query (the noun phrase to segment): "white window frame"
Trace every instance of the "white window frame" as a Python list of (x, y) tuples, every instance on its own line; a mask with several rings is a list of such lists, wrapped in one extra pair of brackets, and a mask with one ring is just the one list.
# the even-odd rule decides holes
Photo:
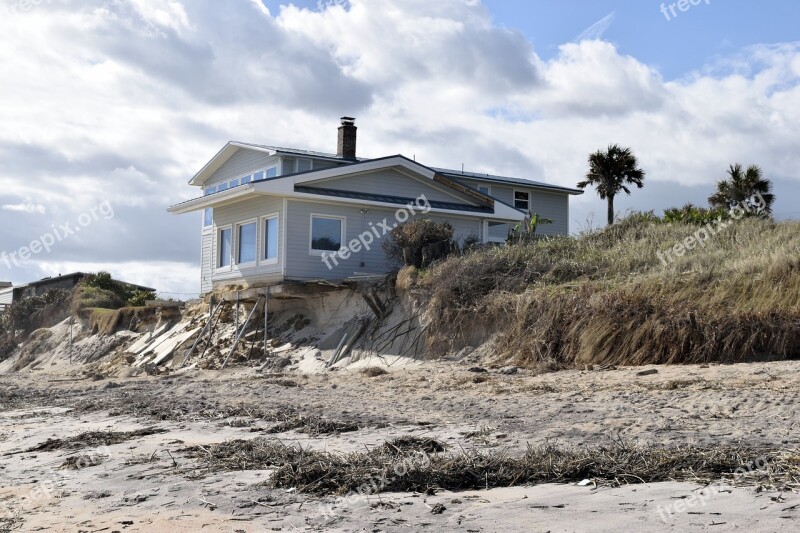
[[(491, 196), (491, 186), (489, 185), (478, 185), (477, 187), (478, 191), (489, 196)], [(486, 190), (489, 192), (483, 193), (479, 190), (482, 188), (488, 189)]]
[[(218, 272), (231, 272), (234, 258), (233, 254), (235, 245), (235, 236), (233, 233), (233, 228), (231, 224), (216, 227), (215, 238), (215, 249), (214, 270)], [(225, 266), (221, 266), (221, 242), (222, 244), (221, 236), (222, 232), (227, 229), (231, 231), (231, 255), (229, 258), (229, 264)]]
[[(236, 223), (235, 227), (234, 244), (234, 257), (235, 261), (234, 264), (239, 268), (246, 268), (256, 266), (258, 261), (259, 247), (258, 240), (259, 242), (259, 236), (258, 219), (254, 218)], [(254, 260), (243, 263), (239, 263), (241, 244), (240, 228), (250, 224), (255, 224), (255, 241)]]
[(280, 242), (276, 244), (277, 253), (275, 258), (265, 259), (266, 251), (266, 239), (267, 235), (266, 228), (266, 221), (270, 219), (276, 219), (278, 226), (278, 239), (280, 240), (281, 225), (280, 213), (276, 212), (260, 217), (259, 233), (261, 234), (261, 238), (259, 240), (259, 253), (258, 257), (260, 265), (274, 265), (279, 263), (281, 255), (281, 251)]
[(346, 216), (342, 216), (319, 213), (310, 213), (309, 224), (309, 238), (308, 243), (309, 255), (316, 256), (320, 256), (328, 254), (334, 254), (338, 253), (338, 250), (334, 251), (328, 250), (316, 250), (312, 248), (313, 234), (313, 221), (315, 217), (320, 218), (332, 219), (341, 221), (340, 250), (346, 246)]
[(517, 200), (516, 196), (517, 192), (523, 193), (527, 195), (528, 200), (527, 201), (528, 205), (525, 209), (526, 212), (530, 212), (531, 206), (531, 192), (526, 190), (518, 189), (513, 189), (513, 194), (512, 198), (513, 204), (512, 204), (515, 209), (522, 209), (516, 205)]

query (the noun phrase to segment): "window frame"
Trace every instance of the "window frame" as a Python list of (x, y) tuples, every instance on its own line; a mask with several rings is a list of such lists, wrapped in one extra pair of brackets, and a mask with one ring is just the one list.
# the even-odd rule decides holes
[[(216, 254), (215, 263), (215, 271), (229, 272), (232, 268), (233, 262), (234, 239), (233, 228), (231, 224), (217, 227), (215, 235), (215, 256)], [(227, 265), (221, 265), (222, 253), (222, 233), (227, 230), (231, 232), (231, 244), (230, 248), (231, 250)]]
[[(525, 190), (513, 188), (513, 194), (512, 198), (513, 202), (513, 208), (523, 210), (529, 213), (531, 208), (531, 192)], [(523, 208), (517, 206), (517, 201), (518, 201), (516, 197), (517, 193), (522, 193), (527, 195), (527, 207)]]
[[(491, 196), (491, 186), (489, 185), (478, 185), (477, 188), (479, 192), (488, 196)], [(481, 188), (487, 189), (487, 192), (483, 193), (485, 192), (481, 191)]]
[[(204, 208), (203, 213), (202, 227), (205, 232), (210, 229), (214, 227), (213, 213), (213, 208)], [(206, 216), (210, 211), (210, 220), (207, 224)]]
[[(281, 228), (280, 213), (277, 212), (259, 217), (259, 229), (262, 234), (259, 240), (259, 264), (264, 265), (274, 265), (280, 263), (281, 249), (280, 245), (281, 233), (280, 235)], [(266, 222), (271, 219), (275, 219), (277, 224), (277, 233), (276, 254), (275, 258), (267, 258), (267, 244), (266, 239), (267, 237)]]
[[(238, 268), (248, 268), (256, 265), (258, 261), (259, 247), (259, 237), (258, 218), (252, 218), (236, 223), (235, 242), (234, 258), (236, 259), (235, 263)], [(253, 261), (241, 262), (241, 228), (254, 223), (255, 227), (254, 258)]]
[[(336, 254), (346, 246), (346, 216), (333, 215), (321, 213), (310, 213), (309, 218), (309, 238), (308, 243), (309, 255), (316, 256), (322, 256), (328, 254)], [(340, 248), (337, 250), (318, 250), (313, 248), (313, 222), (315, 217), (318, 218), (337, 220), (341, 221)]]

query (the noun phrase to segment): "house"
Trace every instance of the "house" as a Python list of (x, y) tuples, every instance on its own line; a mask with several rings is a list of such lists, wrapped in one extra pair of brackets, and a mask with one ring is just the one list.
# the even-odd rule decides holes
[(338, 132), (337, 154), (229, 141), (188, 183), (203, 191), (201, 196), (168, 208), (174, 215), (202, 211), (201, 250), (201, 293), (207, 293), (217, 286), (235, 284), (257, 287), (292, 281), (345, 280), (386, 273), (394, 267), (385, 256), (380, 241), (391, 228), (408, 219), (422, 217), (451, 223), (460, 242), (470, 237), (480, 242), (504, 242), (510, 228), (532, 212), (553, 220), (553, 224), (541, 227), (542, 234), (568, 234), (569, 196), (583, 194), (580, 190), (527, 180), (429, 167), (399, 154), (370, 159), (356, 157), (357, 131), (353, 117), (343, 117)]
[[(24, 285), (12, 286), (9, 284), (5, 286), (0, 282), (0, 311), (3, 311), (10, 304), (26, 298), (40, 296), (53, 289), (64, 289), (71, 290), (81, 282), (88, 274), (80, 272), (76, 272), (70, 274), (48, 277)], [(119, 282), (125, 285), (133, 288), (137, 290), (155, 292), (155, 289), (150, 288), (126, 282)]]

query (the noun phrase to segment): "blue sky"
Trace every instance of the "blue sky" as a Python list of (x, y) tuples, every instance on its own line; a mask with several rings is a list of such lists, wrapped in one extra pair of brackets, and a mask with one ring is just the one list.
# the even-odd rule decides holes
[[(797, 138), (800, 127), (800, 1), (703, 0), (668, 21), (660, 10), (661, 2), (648, 0), (556, 0), (545, 2), (511, 0), (355, 0), (319, 4), (307, 0), (282, 8), (275, 0), (52, 0), (45, 2), (0, 0), (0, 252), (11, 252), (107, 202), (115, 216), (98, 220), (24, 264), (8, 267), (0, 261), (0, 280), (19, 282), (72, 271), (108, 270), (120, 277), (169, 292), (195, 292), (199, 285), (199, 217), (166, 214), (166, 207), (198, 194), (186, 183), (229, 139), (333, 152), (338, 116), (357, 116), (360, 156), (374, 157), (402, 153), (429, 165), (514, 176), (574, 187), (586, 172), (588, 154), (613, 142), (631, 147), (647, 174), (645, 188), (617, 199), (617, 210), (661, 210), (691, 202), (702, 205), (731, 163), (758, 164), (774, 183), (778, 218), (800, 218), (800, 155)], [(605, 205), (592, 190), (571, 200), (569, 225), (573, 232), (605, 221)]]

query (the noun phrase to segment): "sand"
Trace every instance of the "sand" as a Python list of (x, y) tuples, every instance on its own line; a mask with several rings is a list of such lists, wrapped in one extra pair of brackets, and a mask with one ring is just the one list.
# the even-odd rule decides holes
[[(434, 436), (453, 450), (472, 449), (522, 453), (527, 446), (553, 442), (566, 446), (602, 445), (619, 438), (647, 446), (698, 445), (745, 445), (773, 450), (799, 448), (800, 362), (786, 362), (656, 368), (658, 373), (639, 377), (642, 368), (560, 372), (537, 376), (522, 370), (507, 375), (495, 370), (472, 373), (464, 362), (360, 361), (358, 367), (382, 364), (390, 373), (370, 378), (352, 368), (308, 375), (288, 374), (280, 385), (273, 374), (257, 375), (252, 368), (217, 371), (190, 370), (168, 376), (90, 381), (75, 373), (38, 372), (0, 376), (0, 506), (0, 531), (461, 531), (682, 531), (697, 530), (796, 531), (800, 526), (800, 496), (754, 485), (701, 490), (703, 485), (681, 482), (603, 486), (574, 484), (527, 486), (437, 494), (385, 493), (345, 500), (266, 487), (271, 471), (207, 472), (184, 448), (264, 435), (315, 449), (339, 452), (360, 451), (401, 435)], [(313, 436), (293, 431), (272, 435), (262, 432), (273, 424), (259, 416), (247, 416), (247, 409), (272, 413), (285, 409), (359, 424), (358, 432)], [(166, 431), (104, 447), (17, 453), (53, 438), (65, 438), (89, 431), (126, 431), (149, 427)], [(58, 469), (68, 457), (86, 454), (91, 460), (78, 470)], [(148, 415), (143, 404), (163, 408), (169, 419)]]

